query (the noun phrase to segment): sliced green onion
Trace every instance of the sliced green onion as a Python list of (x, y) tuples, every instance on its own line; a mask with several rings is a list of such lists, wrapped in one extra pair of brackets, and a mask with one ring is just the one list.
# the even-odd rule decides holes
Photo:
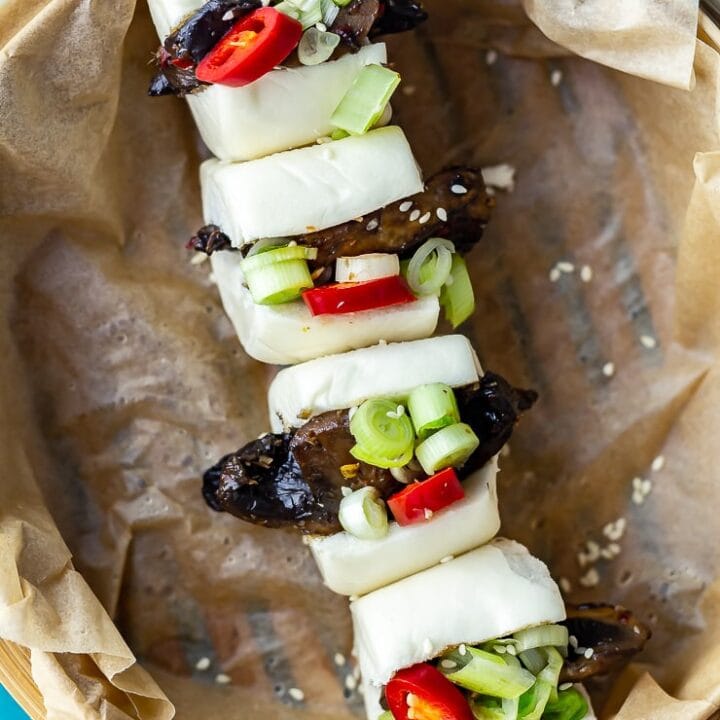
[(269, 249), (257, 253), (244, 259), (241, 264), (241, 268), (244, 274), (248, 274), (265, 267), (278, 263), (296, 260), (311, 260), (316, 258), (318, 253), (317, 248), (308, 247), (297, 245), (286, 245), (286, 246)]
[(553, 687), (548, 683), (538, 679), (531, 688), (521, 695), (519, 702), (519, 709), (518, 718), (522, 720), (541, 720), (546, 706), (549, 700)]
[(454, 392), (449, 386), (442, 383), (434, 383), (420, 386), (414, 389), (410, 394), (408, 400), (408, 410), (417, 435), (422, 441), (434, 432), (444, 427), (460, 422), (460, 415)]
[(340, 140), (349, 137), (349, 133), (342, 129), (336, 128), (331, 132), (330, 136), (332, 140)]
[(414, 433), (410, 419), (405, 413), (405, 407), (387, 399), (370, 399), (361, 404), (350, 420), (350, 430), (357, 444), (349, 451), (357, 459), (383, 468), (400, 467), (408, 463), (412, 458), (414, 439)]
[(407, 281), (412, 291), (418, 295), (437, 295), (450, 276), (452, 267), (455, 250), (454, 244), (449, 240), (441, 238), (430, 238), (417, 249), (410, 261), (407, 270)]
[[(243, 267), (245, 279), (253, 299), (257, 304), (278, 304), (294, 300), (299, 297), (302, 290), (312, 288), (313, 284), (307, 263), (304, 259), (279, 262), (247, 272)], [(271, 252), (254, 256), (250, 259), (261, 258)]]
[(546, 664), (546, 655), (540, 650), (536, 648), (528, 650), (519, 653), (520, 660), (521, 660), (527, 669), (535, 675), (537, 675), (542, 671)]
[(302, 15), (302, 11), (293, 3), (292, 3), (287, 0), (283, 0), (283, 1), (273, 6), (274, 9), (294, 19), (299, 21)]
[(333, 0), (334, 3), (340, 7), (344, 7), (348, 5), (352, 0)]
[(250, 257), (259, 253), (266, 252), (271, 249), (281, 246), (287, 245), (290, 238), (278, 237), (272, 238), (262, 238), (253, 243), (250, 247), (245, 257)]
[(400, 82), (400, 75), (393, 71), (378, 64), (369, 64), (360, 71), (349, 89), (331, 116), (332, 125), (354, 135), (364, 134), (378, 121), (391, 97)]
[(464, 423), (457, 423), (443, 428), (428, 437), (415, 448), (415, 454), (423, 469), (427, 474), (431, 475), (442, 469), (449, 467), (457, 467), (463, 464), (479, 445), (479, 440), (470, 426)]
[(369, 253), (351, 257), (339, 257), (336, 262), (335, 279), (337, 283), (358, 282), (398, 275), (400, 271), (399, 257), (395, 254), (385, 253)]
[(440, 303), (444, 310), (446, 317), (451, 324), (455, 328), (471, 316), (475, 308), (475, 297), (465, 261), (457, 252), (453, 257), (451, 271), (442, 288), (440, 295)]
[(539, 626), (527, 628), (518, 632), (514, 633), (512, 637), (516, 641), (515, 645), (517, 652), (522, 652), (528, 650), (547, 646), (564, 647), (568, 646), (569, 636), (568, 630), (565, 626), (552, 624), (545, 624)]
[(388, 523), (387, 512), (384, 501), (380, 497), (377, 488), (368, 486), (357, 490), (342, 498), (339, 508), (339, 521), (342, 527), (350, 534), (358, 538), (368, 540), (375, 540), (384, 537), (388, 531)]
[(556, 695), (556, 690), (564, 660), (558, 651), (555, 647), (545, 647), (544, 651), (548, 660), (547, 664), (539, 674), (538, 679), (547, 682), (551, 687), (553, 695)]
[(408, 464), (412, 460), (413, 452), (411, 448), (399, 456), (389, 457), (381, 456), (357, 444), (351, 448), (350, 453), (354, 458), (362, 462), (382, 468), (386, 469), (401, 468)]
[(557, 700), (549, 702), (546, 706), (543, 716), (543, 720), (584, 720), (588, 713), (589, 709), (587, 701), (577, 689), (570, 688), (559, 692)]
[(468, 646), (464, 656), (455, 650), (443, 655), (443, 659), (449, 659), (455, 662), (459, 668), (449, 671), (440, 664), (439, 669), (453, 683), (471, 691), (500, 698), (518, 698), (535, 684), (535, 677), (528, 671), (519, 665), (506, 662), (504, 658), (496, 654)]
[(339, 35), (330, 32), (322, 31), (313, 26), (305, 30), (298, 46), (298, 58), (301, 64), (310, 66), (319, 64), (328, 60), (332, 55), (340, 40)]
[(328, 28), (332, 26), (339, 13), (339, 6), (332, 0), (321, 0), (322, 22)]
[(507, 714), (503, 705), (504, 700), (486, 696), (476, 696), (470, 700), (470, 705), (473, 716), (477, 720), (516, 720), (517, 712), (514, 716)]

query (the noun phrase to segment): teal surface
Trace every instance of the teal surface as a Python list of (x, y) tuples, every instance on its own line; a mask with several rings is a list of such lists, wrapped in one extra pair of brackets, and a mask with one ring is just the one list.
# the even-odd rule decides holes
[(4, 688), (0, 684), (0, 718), (3, 720), (29, 720), (28, 716), (21, 710)]

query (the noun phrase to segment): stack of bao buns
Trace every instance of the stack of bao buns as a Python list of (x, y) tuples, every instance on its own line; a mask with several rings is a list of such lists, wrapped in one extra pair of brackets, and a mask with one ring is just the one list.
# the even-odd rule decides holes
[[(505, 648), (523, 647), (522, 633), (535, 628), (544, 637), (562, 637), (567, 608), (545, 565), (520, 544), (496, 537), (500, 529), (497, 489), (498, 455), (520, 414), (534, 403), (499, 377), (485, 373), (469, 340), (459, 333), (435, 336), (443, 295), (416, 292), (407, 266), (408, 250), (430, 241), (426, 236), (410, 245), (396, 242), (383, 258), (368, 260), (368, 267), (396, 268), (371, 280), (404, 274), (416, 297), (409, 301), (354, 310), (318, 313), (296, 295), (287, 301), (261, 301), (253, 291), (247, 259), (287, 247), (287, 258), (317, 259), (317, 247), (303, 238), (328, 230), (336, 242), (353, 222), (373, 233), (382, 221), (377, 214), (396, 202), (404, 213), (427, 188), (402, 128), (392, 124), (389, 103), (361, 133), (337, 132), (336, 111), (370, 69), (388, 64), (387, 47), (372, 34), (351, 51), (318, 63), (269, 67), (256, 81), (240, 84), (212, 83), (183, 92), (202, 138), (213, 156), (200, 165), (205, 246), (224, 308), (246, 353), (261, 362), (289, 366), (277, 373), (268, 391), (270, 432), (223, 458), (205, 474), (203, 492), (210, 507), (268, 527), (299, 527), (329, 590), (348, 597), (368, 720), (410, 719), (465, 720), (475, 718), (542, 718), (546, 702), (558, 720), (587, 720), (594, 717), (588, 701), (575, 699), (575, 712), (558, 709), (565, 689), (558, 684), (559, 670), (549, 682), (548, 669), (532, 671), (527, 659), (505, 662), (500, 651), (488, 660), (531, 682), (522, 693), (493, 696), (478, 710), (482, 692), (458, 681), (443, 708), (423, 705), (423, 690), (395, 692), (390, 685), (404, 673), (432, 673), (438, 687), (456, 682), (448, 652), (490, 657), (494, 642)], [(454, 417), (421, 434), (415, 415), (406, 424), (414, 429), (409, 460), (380, 465), (355, 451), (361, 445), (352, 420), (364, 405), (378, 401), (395, 403), (378, 424), (390, 427), (404, 413), (412, 414), (411, 399), (418, 388), (442, 388)], [(393, 0), (335, 0), (245, 1), (147, 0), (162, 46), (156, 57), (173, 64), (167, 42), (212, 6), (216, 22), (288, 5), (296, 23), (314, 2), (335, 17), (371, 1), (386, 14), (396, 6), (421, 5)], [(400, 482), (415, 488), (450, 470), (460, 494), (418, 520), (391, 519), (388, 510)], [(479, 444), (431, 471), (421, 460), (418, 448), (449, 423), (464, 424)], [(375, 537), (354, 532), (342, 519), (346, 499), (364, 490), (363, 471), (391, 492), (373, 487), (373, 512), (380, 512), (386, 529)], [(299, 453), (309, 447), (344, 459), (328, 471), (303, 465)], [(330, 253), (313, 271), (312, 283), (336, 263), (337, 284), (359, 285), (365, 279), (339, 278), (343, 253)], [(436, 269), (455, 252), (451, 231), (432, 251)], [(562, 643), (549, 641), (529, 646), (540, 657), (554, 658)], [(416, 211), (407, 215), (417, 235), (428, 218)], [(470, 188), (451, 179), (450, 192), (462, 197)], [(457, 406), (478, 408), (472, 419), (461, 417)], [(432, 220), (444, 224), (449, 212), (438, 206)], [(322, 37), (333, 30), (321, 22), (313, 26)], [(473, 465), (483, 447), (493, 449)], [(527, 693), (549, 693), (541, 702)], [(527, 705), (539, 701), (535, 715)], [(217, 253), (205, 241), (218, 242)]]

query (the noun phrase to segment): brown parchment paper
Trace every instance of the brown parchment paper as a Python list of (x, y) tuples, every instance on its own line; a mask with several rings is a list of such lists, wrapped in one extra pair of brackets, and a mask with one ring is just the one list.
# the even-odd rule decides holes
[[(179, 718), (351, 718), (362, 711), (349, 656), (351, 639), (346, 602), (323, 588), (312, 562), (296, 534), (255, 528), (205, 509), (199, 495), (199, 476), (208, 463), (266, 429), (265, 390), (273, 371), (244, 356), (221, 309), (207, 266), (192, 266), (182, 244), (201, 221), (196, 173), (200, 150), (189, 115), (180, 100), (145, 98), (149, 55), (156, 42), (144, 4), (71, 0), (18, 3), (0, 5), (0, 418), (0, 638), (31, 649), (32, 672), (51, 718), (171, 718), (173, 702)], [(669, 88), (571, 56), (543, 37), (514, 2), (430, 1), (432, 21), (415, 34), (391, 39), (391, 54), (405, 81), (393, 105), (426, 173), (448, 163), (511, 164), (516, 170), (514, 192), (500, 192), (493, 224), (470, 258), (479, 311), (466, 329), (486, 366), (539, 391), (542, 399), (517, 431), (502, 462), (501, 503), (505, 534), (524, 542), (550, 565), (572, 601), (606, 599), (627, 604), (646, 617), (656, 634), (646, 652), (621, 678), (591, 686), (599, 707), (621, 719), (707, 719), (720, 704), (720, 564), (715, 542), (720, 538), (719, 402), (720, 142), (718, 138), (718, 51), (702, 40), (695, 44), (693, 91)], [(622, 517), (627, 527), (613, 549), (604, 529)], [(668, 37), (650, 32), (643, 44)]]

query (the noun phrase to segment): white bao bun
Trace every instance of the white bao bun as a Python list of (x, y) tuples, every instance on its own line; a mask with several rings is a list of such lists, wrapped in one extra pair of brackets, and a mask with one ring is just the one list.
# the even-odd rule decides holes
[[(357, 52), (314, 66), (303, 66), (272, 71), (248, 86), (237, 88), (220, 85), (212, 85), (186, 98), (203, 140), (213, 154), (222, 160), (245, 161), (308, 144), (333, 132), (330, 117), (363, 67), (369, 64), (383, 64), (388, 61), (385, 43), (377, 43), (363, 47)], [(170, 31), (203, 3), (198, 0), (147, 0), (160, 39), (164, 40)]]
[(306, 361), (320, 356), (343, 352), (375, 344), (382, 339), (390, 341), (414, 340), (432, 335), (438, 322), (439, 302), (435, 296), (422, 297), (411, 303), (374, 310), (336, 315), (313, 316), (302, 300), (276, 305), (259, 305), (254, 302), (248, 289), (244, 286), (239, 253), (219, 252), (211, 256), (213, 271), (225, 310), (247, 354), (262, 362), (281, 365), (289, 365)]
[(436, 513), (428, 520), (403, 527), (392, 521), (387, 536), (378, 540), (361, 540), (345, 532), (323, 537), (314, 537), (309, 540), (309, 545), (325, 583), (334, 592), (345, 595), (362, 595), (432, 566), (447, 557), (464, 553), (490, 540), (500, 529), (496, 486), (497, 458), (492, 458), (487, 464), (464, 481), (465, 498)]
[(403, 399), (416, 387), (423, 384), (438, 382), (457, 388), (478, 382), (482, 371), (476, 355), (468, 339), (461, 335), (455, 334), (405, 342), (383, 344), (319, 358), (281, 370), (270, 385), (268, 396), (271, 430), (276, 433), (291, 427), (300, 427), (311, 417), (327, 411), (353, 408), (369, 398), (384, 397)]
[(561, 621), (566, 617), (563, 599), (546, 566), (517, 542), (497, 538), (490, 543), (444, 564), (440, 564), (368, 594), (351, 603), (356, 652), (362, 674), (367, 683), (383, 686), (400, 669), (435, 658), (448, 647), (463, 643), (474, 644), (505, 636), (526, 627)]
[(421, 175), (403, 131), (398, 126), (387, 126), (362, 135), (288, 151), (243, 163), (228, 163), (210, 159), (201, 164), (200, 175), (205, 223), (217, 224), (237, 247), (267, 237), (290, 237), (348, 222), (405, 197), (421, 192), (424, 188)]

